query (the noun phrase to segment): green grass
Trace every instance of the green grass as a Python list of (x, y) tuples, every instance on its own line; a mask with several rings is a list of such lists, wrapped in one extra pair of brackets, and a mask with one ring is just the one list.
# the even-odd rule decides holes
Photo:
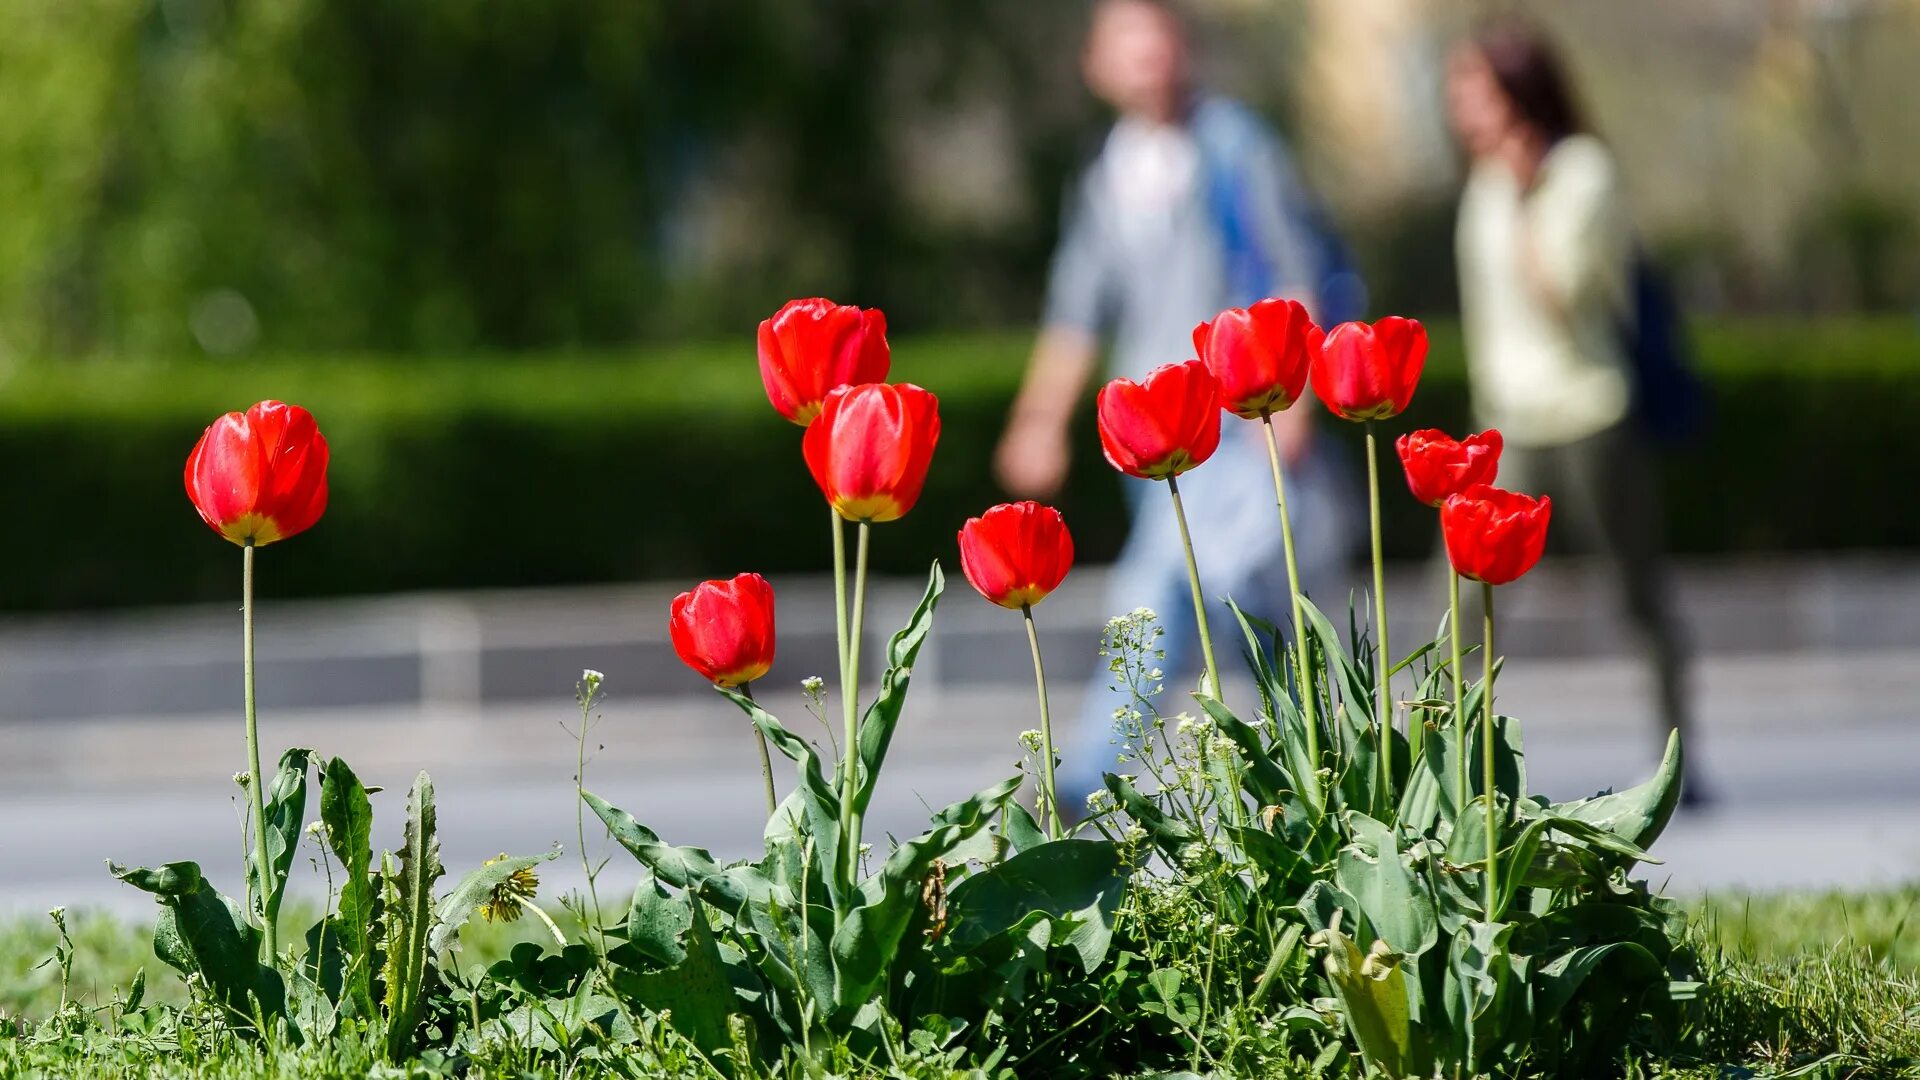
[[(1793, 1075), (1844, 1078), (1920, 1078), (1920, 885), (1887, 892), (1714, 898), (1693, 909), (1694, 936), (1707, 982), (1689, 1028), (1676, 1041), (1684, 1050), (1665, 1060), (1632, 1060), (1623, 1065), (1626, 1076), (1706, 1078), (1753, 1075)], [(72, 920), (73, 966), (68, 995), (90, 1012), (68, 1012), (69, 1022), (33, 1027), (60, 1009), (59, 969), (43, 962), (53, 955), (56, 937), (48, 919), (18, 918), (0, 925), (0, 1077), (209, 1077), (221, 1080), (290, 1080), (298, 1078), (485, 1076), (709, 1076), (659, 1033), (617, 1056), (576, 1060), (571, 1071), (548, 1059), (448, 1060), (432, 1056), (404, 1070), (382, 1065), (371, 1042), (348, 1036), (323, 1051), (281, 1046), (266, 1051), (177, 1022), (122, 1029), (115, 1007), (142, 968), (147, 974), (146, 1001), (185, 1002), (180, 983), (150, 952), (145, 928), (97, 915)], [(537, 924), (527, 919), (511, 927), (477, 925), (466, 933), (462, 964), (487, 963), (521, 940), (536, 940)], [(961, 1074), (908, 1055), (885, 1072), (851, 1073), (926, 1078)], [(1259, 1074), (1280, 1079), (1313, 1075), (1303, 1062), (1273, 1062)]]
[[(1920, 887), (1878, 893), (1721, 897), (1702, 905), (1694, 917), (1707, 983), (1693, 1037), (1701, 1062), (1690, 1069), (1667, 1070), (1672, 1075), (1723, 1076), (1717, 1066), (1732, 1061), (1763, 1072), (1840, 1077), (1920, 1077), (1920, 919)], [(1648, 1066), (1646, 1075), (1660, 1075), (1662, 1070)]]

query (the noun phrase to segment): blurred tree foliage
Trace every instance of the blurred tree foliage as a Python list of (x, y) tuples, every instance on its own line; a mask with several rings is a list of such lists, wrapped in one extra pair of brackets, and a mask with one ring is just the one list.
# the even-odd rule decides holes
[[(955, 321), (1026, 304), (1050, 243), (1045, 212), (975, 227), (925, 216), (903, 195), (897, 121), (961, 108), (984, 85), (1003, 103), (1072, 73), (1078, 6), (954, 0), (699, 0), (15, 0), (0, 48), (0, 347), (13, 354), (586, 345), (757, 319), (793, 290), (830, 291), (897, 311), (896, 318)], [(1051, 93), (1057, 108), (993, 112), (1014, 128), (1017, 205), (1051, 210), (1085, 116), (1079, 95)], [(953, 296), (950, 271), (959, 265), (992, 282), (984, 295)]]

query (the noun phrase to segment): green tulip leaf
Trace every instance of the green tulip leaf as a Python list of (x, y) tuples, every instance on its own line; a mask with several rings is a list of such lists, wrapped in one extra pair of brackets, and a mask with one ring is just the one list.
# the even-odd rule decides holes
[(301, 1037), (298, 1025), (287, 1015), (285, 985), (279, 972), (260, 961), (261, 931), (250, 922), (240, 904), (210, 888), (196, 863), (182, 862), (155, 868), (129, 868), (108, 864), (115, 878), (155, 895), (161, 910), (155, 922), (153, 945), (156, 956), (183, 975), (200, 979), (235, 1024), (257, 1032), (260, 1023), (286, 1019), (295, 1042)]
[[(1215, 698), (1203, 696), (1196, 699), (1217, 729), (1235, 745), (1244, 766), (1240, 778), (1242, 789), (1262, 807), (1277, 805), (1283, 792), (1295, 790), (1291, 778), (1272, 760), (1258, 731), (1240, 719), (1222, 702)], [(1235, 791), (1232, 797), (1238, 800), (1240, 793)]]
[(1031, 813), (1017, 801), (1009, 801), (1002, 810), (1001, 825), (1001, 835), (1006, 841), (1008, 850), (1015, 854), (1050, 842)]
[[(721, 953), (697, 900), (677, 901), (672, 905), (659, 905), (648, 899), (643, 913), (642, 895), (665, 897), (654, 881), (644, 881), (629, 917), (629, 942), (633, 942), (635, 914), (639, 915), (646, 927), (641, 934), (649, 939), (649, 952), (679, 957), (656, 971), (616, 970), (614, 984), (623, 997), (666, 1019), (670, 1026), (708, 1055), (726, 1049), (729, 1043), (728, 1019), (736, 1000)], [(686, 919), (669, 946), (658, 937), (671, 923), (678, 923), (683, 912)]]
[(870, 1001), (890, 968), (915, 907), (921, 902), (921, 889), (935, 859), (945, 860), (956, 845), (986, 828), (1021, 784), (1018, 775), (951, 806), (935, 816), (935, 828), (897, 847), (874, 877), (861, 884), (858, 904), (844, 913), (830, 943), (835, 964), (835, 1014), (844, 1018)]
[(1432, 1070), (1424, 1040), (1413, 1027), (1409, 997), (1409, 981), (1398, 957), (1378, 946), (1365, 955), (1340, 930), (1336, 919), (1334, 925), (1313, 934), (1309, 944), (1328, 950), (1322, 966), (1341, 1003), (1350, 1032), (1368, 1065), (1389, 1078), (1425, 1076)]
[(948, 939), (957, 950), (968, 952), (995, 937), (1014, 931), (1036, 917), (1050, 922), (1050, 944), (1073, 950), (1083, 971), (1091, 972), (1105, 960), (1111, 941), (1113, 920), (1129, 877), (1117, 845), (1105, 840), (1065, 839), (1030, 848), (993, 867), (970, 876), (951, 890), (948, 901), (951, 923)]
[(878, 694), (866, 711), (860, 725), (857, 743), (858, 749), (859, 775), (852, 799), (852, 814), (863, 817), (871, 801), (887, 751), (903, 710), (914, 663), (932, 627), (934, 610), (944, 590), (944, 577), (939, 561), (934, 560), (924, 593), (905, 626), (891, 638), (887, 651), (887, 665)]
[(612, 837), (669, 886), (694, 892), (731, 918), (737, 918), (748, 903), (766, 904), (774, 890), (773, 882), (755, 867), (740, 863), (722, 866), (704, 849), (663, 844), (657, 836), (627, 813), (588, 791), (581, 797), (607, 827)]
[(1417, 956), (1433, 946), (1438, 938), (1438, 926), (1431, 897), (1406, 864), (1392, 828), (1359, 812), (1348, 811), (1345, 818), (1352, 842), (1338, 852), (1333, 882), (1356, 901), (1375, 933), (1400, 955)]
[(259, 867), (257, 854), (250, 849), (247, 867), (248, 879), (265, 912), (276, 919), (282, 902), (289, 872), (299, 844), (304, 826), (308, 783), (306, 774), (314, 751), (302, 748), (291, 748), (284, 752), (266, 792), (265, 805), (265, 833), (268, 867), (264, 875)]
[(682, 939), (693, 922), (692, 901), (670, 893), (660, 885), (656, 876), (650, 872), (643, 875), (632, 898), (624, 928), (627, 943), (638, 957), (658, 968), (672, 968), (686, 959), (686, 951)]
[[(812, 837), (815, 847), (831, 865), (837, 864), (840, 854), (840, 799), (825, 779), (818, 756), (812, 744), (792, 733), (776, 718), (738, 691), (722, 691), (747, 714), (769, 743), (797, 764), (799, 783), (795, 791), (803, 817), (797, 821), (789, 817), (784, 827), (799, 830)], [(840, 903), (841, 880), (839, 874), (825, 874), (825, 882), (834, 905)], [(784, 803), (781, 810), (790, 810)]]
[(1680, 796), (1684, 770), (1683, 749), (1679, 732), (1671, 732), (1661, 762), (1654, 776), (1644, 783), (1620, 792), (1553, 806), (1552, 811), (1555, 815), (1587, 822), (1641, 849), (1649, 848), (1658, 838), (1670, 820)]

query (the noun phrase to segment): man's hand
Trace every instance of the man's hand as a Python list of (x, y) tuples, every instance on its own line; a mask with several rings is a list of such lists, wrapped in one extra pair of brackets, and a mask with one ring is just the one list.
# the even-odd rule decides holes
[(1049, 417), (1015, 415), (997, 447), (995, 458), (995, 476), (1005, 490), (1018, 497), (1044, 500), (1055, 497), (1064, 485), (1071, 458), (1066, 425)]
[(1092, 335), (1080, 329), (1062, 326), (1042, 330), (1005, 432), (995, 452), (995, 476), (1006, 491), (1021, 498), (1048, 499), (1058, 494), (1066, 478), (1071, 457), (1068, 435), (1073, 411), (1092, 373), (1099, 345)]

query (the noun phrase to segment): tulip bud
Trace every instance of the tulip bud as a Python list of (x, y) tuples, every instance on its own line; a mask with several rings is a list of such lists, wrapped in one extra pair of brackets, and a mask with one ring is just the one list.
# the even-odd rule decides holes
[(1325, 335), (1311, 321), (1303, 305), (1294, 300), (1266, 299), (1244, 309), (1229, 309), (1194, 329), (1193, 338), (1197, 354), (1217, 380), (1222, 408), (1243, 418), (1256, 419), (1285, 410), (1299, 399), (1306, 384), (1313, 357), (1318, 353)]
[(1218, 447), (1220, 432), (1218, 384), (1203, 362), (1195, 360), (1158, 367), (1139, 383), (1121, 377), (1103, 387), (1097, 398), (1097, 419), (1103, 450), (1110, 464), (1127, 475), (1148, 479), (1161, 479), (1179, 475), (1205, 462)]
[(828, 394), (839, 387), (884, 381), (891, 365), (884, 314), (878, 310), (836, 304), (821, 297), (790, 301), (773, 316), (761, 322), (758, 333), (758, 360), (764, 387), (774, 409), (790, 421), (806, 426), (817, 417)]
[(1483, 484), (1449, 497), (1442, 506), (1440, 516), (1444, 543), (1450, 563), (1462, 577), (1492, 585), (1506, 585), (1528, 572), (1543, 554), (1552, 501), (1546, 496), (1535, 498)]
[(1058, 587), (1073, 564), (1074, 544), (1058, 509), (1030, 501), (997, 505), (978, 517), (969, 519), (958, 534), (963, 572), (975, 589), (990, 602), (1013, 610), (1035, 605)]
[(711, 683), (729, 689), (765, 676), (773, 663), (776, 643), (773, 590), (761, 575), (745, 572), (729, 580), (706, 581), (673, 599), (669, 624), (671, 643), (681, 660)]
[(1314, 392), (1334, 415), (1353, 421), (1382, 420), (1399, 414), (1409, 405), (1427, 357), (1428, 339), (1424, 328), (1415, 320), (1390, 315), (1371, 325), (1356, 321), (1342, 324), (1328, 333), (1310, 371)]
[(892, 522), (910, 511), (920, 495), (941, 430), (937, 396), (913, 384), (892, 385), (871, 383), (833, 391), (803, 439), (803, 454), (813, 478), (834, 509), (848, 521)]
[(1480, 484), (1491, 484), (1496, 478), (1503, 440), (1499, 431), (1491, 429), (1457, 441), (1438, 429), (1425, 429), (1400, 436), (1396, 445), (1410, 490), (1419, 502), (1437, 508), (1450, 496)]
[(296, 535), (315, 524), (327, 506), (329, 449), (311, 414), (303, 408), (270, 400), (257, 403), (245, 412), (227, 413), (207, 428), (189, 456), (184, 473), (186, 491), (205, 524), (235, 544), (262, 546)]

